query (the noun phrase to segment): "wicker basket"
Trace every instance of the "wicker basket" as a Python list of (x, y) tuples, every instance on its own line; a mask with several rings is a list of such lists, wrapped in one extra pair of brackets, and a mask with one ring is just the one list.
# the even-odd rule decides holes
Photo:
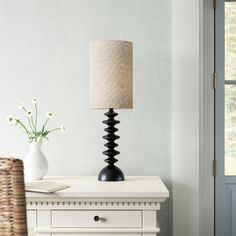
[(0, 236), (27, 236), (27, 229), (26, 210), (26, 206), (24, 186), (23, 168), (23, 164), (21, 160), (12, 158), (0, 158)]

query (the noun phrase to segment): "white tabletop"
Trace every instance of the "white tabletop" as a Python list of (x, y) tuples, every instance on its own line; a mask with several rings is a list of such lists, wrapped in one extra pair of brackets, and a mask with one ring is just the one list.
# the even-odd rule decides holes
[(31, 200), (35, 198), (118, 198), (116, 197), (125, 198), (168, 198), (170, 193), (162, 181), (158, 176), (127, 176), (125, 181), (117, 182), (110, 182), (98, 181), (96, 176), (84, 176), (78, 177), (68, 176), (64, 177), (60, 176), (61, 177), (46, 177), (44, 180), (62, 183), (63, 184), (67, 184), (71, 187), (51, 194), (37, 193), (26, 192), (26, 198)]

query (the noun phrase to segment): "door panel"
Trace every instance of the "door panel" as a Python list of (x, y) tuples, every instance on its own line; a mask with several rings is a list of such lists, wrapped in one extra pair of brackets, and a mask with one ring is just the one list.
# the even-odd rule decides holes
[[(236, 163), (236, 72), (235, 68), (236, 62), (236, 14), (231, 14), (232, 6), (229, 5), (234, 3), (235, 11), (236, 13), (236, 2), (232, 1), (217, 0), (215, 15), (215, 68), (217, 76), (217, 87), (215, 91), (215, 157), (217, 162), (217, 166), (215, 182), (215, 236), (236, 236)], [(233, 19), (229, 19), (229, 14), (233, 17)]]

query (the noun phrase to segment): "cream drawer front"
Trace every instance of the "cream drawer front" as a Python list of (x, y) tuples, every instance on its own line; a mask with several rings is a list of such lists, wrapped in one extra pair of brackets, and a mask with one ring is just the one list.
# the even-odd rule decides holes
[(120, 234), (114, 233), (112, 234), (108, 233), (110, 234), (99, 233), (89, 234), (85, 233), (87, 234), (81, 233), (83, 234), (79, 233), (80, 234), (76, 233), (65, 233), (67, 234), (61, 233), (52, 233), (52, 236), (142, 236), (142, 234), (133, 234), (135, 233), (129, 234), (122, 234), (124, 233)]
[(35, 234), (34, 229), (36, 226), (36, 211), (32, 210), (27, 210), (27, 220), (28, 232), (28, 236), (36, 236), (36, 232)]
[[(94, 228), (99, 227), (97, 228), (106, 227), (111, 228), (115, 227), (136, 228), (142, 227), (142, 212), (137, 210), (138, 211), (82, 211), (52, 210), (52, 227), (90, 227)], [(101, 218), (97, 221), (96, 221), (98, 217)]]

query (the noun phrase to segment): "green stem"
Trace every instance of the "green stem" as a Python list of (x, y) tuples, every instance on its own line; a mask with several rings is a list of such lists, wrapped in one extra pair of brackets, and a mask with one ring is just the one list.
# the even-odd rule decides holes
[(59, 130), (60, 130), (60, 128), (56, 128), (51, 130), (50, 131), (49, 129), (48, 134), (54, 131)]
[(35, 104), (35, 110), (36, 114), (35, 119), (35, 130), (37, 130), (37, 123), (38, 111), (37, 104)]
[(35, 132), (36, 134), (36, 127), (33, 121), (33, 116), (31, 116), (30, 119), (31, 123), (33, 127), (33, 129)]
[(32, 126), (31, 121), (30, 123), (30, 118), (28, 116), (28, 122), (31, 129), (33, 132), (34, 128)]
[(20, 124), (27, 134), (29, 136), (30, 133), (24, 124), (19, 120), (18, 123)]
[[(28, 122), (31, 129), (33, 132), (35, 129), (33, 124), (32, 126), (29, 116), (28, 118)], [(24, 106), (23, 108), (24, 112), (27, 114), (28, 111), (27, 110)]]
[(44, 130), (48, 121), (49, 121), (49, 118), (47, 118), (43, 126), (42, 131), (43, 133), (44, 131)]
[(45, 137), (43, 136), (41, 136), (39, 140), (39, 142), (42, 142)]

